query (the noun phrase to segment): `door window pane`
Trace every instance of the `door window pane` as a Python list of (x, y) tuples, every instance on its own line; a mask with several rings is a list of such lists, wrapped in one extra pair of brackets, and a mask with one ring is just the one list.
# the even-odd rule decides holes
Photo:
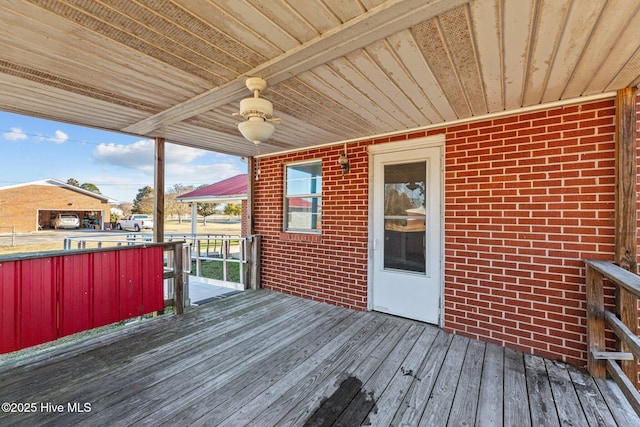
[(425, 247), (426, 219), (425, 207), (426, 193), (426, 162), (418, 162), (414, 163), (390, 165), (384, 165), (384, 223), (385, 227), (384, 240), (384, 269), (403, 270), (424, 273), (426, 269)]

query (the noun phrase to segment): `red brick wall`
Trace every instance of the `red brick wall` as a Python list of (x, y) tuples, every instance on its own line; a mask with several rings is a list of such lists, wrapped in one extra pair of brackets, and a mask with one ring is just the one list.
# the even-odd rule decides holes
[(561, 357), (578, 365), (586, 360), (586, 300), (583, 258), (612, 259), (614, 248), (614, 101), (608, 100), (456, 126), (447, 129), (445, 196), (445, 329), (488, 341), (551, 357)]
[[(586, 361), (586, 304), (583, 258), (613, 260), (614, 238), (614, 100), (604, 100), (429, 130), (426, 135), (446, 133), (445, 210), (445, 282), (444, 327), (448, 331), (579, 364)], [(396, 137), (349, 144), (350, 171), (343, 177), (336, 162), (343, 146), (317, 149), (260, 159), (260, 177), (256, 184), (256, 232), (263, 235), (262, 284), (267, 288), (361, 310), (367, 307), (368, 162), (366, 148), (370, 144), (422, 137), (425, 131)], [(292, 241), (292, 235), (282, 232), (283, 164), (308, 159), (323, 160), (323, 202), (322, 235)]]
[[(103, 211), (107, 218), (110, 213), (110, 206), (93, 197), (60, 187), (49, 185), (27, 185), (0, 190), (0, 227), (16, 227), (16, 232), (29, 232), (37, 230), (38, 210), (54, 210), (64, 212), (97, 211)], [(0, 228), (0, 232), (6, 232), (11, 230), (5, 228)], [(80, 219), (84, 216), (79, 213)]]
[[(359, 310), (366, 310), (367, 292), (368, 175), (366, 143), (350, 145), (348, 153), (352, 169), (343, 176), (337, 160), (344, 147), (323, 148), (259, 160), (258, 168), (260, 172), (256, 184), (256, 198), (255, 219), (256, 233), (262, 235), (262, 283), (263, 287)], [(303, 160), (322, 160), (322, 235), (283, 233), (283, 196), (284, 164)]]

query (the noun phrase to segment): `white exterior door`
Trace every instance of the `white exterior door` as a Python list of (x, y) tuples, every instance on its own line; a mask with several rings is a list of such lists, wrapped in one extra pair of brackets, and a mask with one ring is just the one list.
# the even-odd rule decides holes
[(372, 203), (372, 251), (370, 270), (371, 284), (370, 291), (373, 310), (436, 324), (440, 323), (442, 284), (442, 241), (441, 236), (442, 188), (441, 146), (392, 151), (372, 149), (373, 174)]

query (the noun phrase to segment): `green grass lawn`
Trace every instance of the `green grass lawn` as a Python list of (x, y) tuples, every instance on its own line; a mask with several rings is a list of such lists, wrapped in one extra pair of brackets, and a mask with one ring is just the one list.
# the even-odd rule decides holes
[[(224, 280), (223, 273), (223, 262), (217, 260), (201, 261), (201, 276), (207, 278), (220, 280)], [(239, 283), (240, 281), (240, 262), (227, 262), (227, 281)], [(196, 275), (196, 265), (195, 261), (192, 261), (192, 274)]]

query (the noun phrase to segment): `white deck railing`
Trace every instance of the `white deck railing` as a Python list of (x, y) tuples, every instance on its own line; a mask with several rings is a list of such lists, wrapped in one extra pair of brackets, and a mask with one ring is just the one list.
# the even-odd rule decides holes
[[(195, 268), (187, 267), (192, 275), (199, 277), (207, 277), (203, 273), (205, 263), (217, 262), (221, 263), (221, 277), (215, 278), (227, 282), (239, 283), (243, 289), (258, 286), (257, 273), (258, 269), (250, 265), (258, 256), (258, 252), (252, 248), (256, 240), (259, 248), (259, 236), (241, 237), (236, 235), (214, 234), (166, 233), (165, 242), (184, 241), (188, 245), (189, 253), (184, 256), (190, 258)], [(85, 236), (77, 237), (65, 237), (64, 242), (64, 250), (129, 246), (152, 242), (153, 236), (149, 233), (129, 233), (110, 236), (103, 235), (89, 238)], [(230, 272), (231, 265), (237, 265), (238, 273), (237, 277)], [(256, 280), (247, 279), (252, 273)]]

